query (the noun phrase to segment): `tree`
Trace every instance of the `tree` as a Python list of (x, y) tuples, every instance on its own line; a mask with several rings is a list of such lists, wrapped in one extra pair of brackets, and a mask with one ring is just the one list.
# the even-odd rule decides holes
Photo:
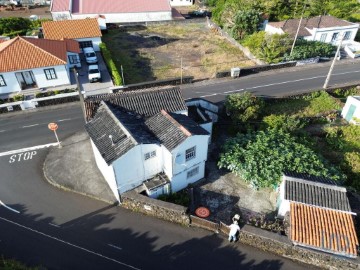
[(225, 101), (225, 106), (227, 113), (229, 113), (234, 122), (245, 122), (249, 120), (256, 119), (259, 115), (264, 105), (264, 101), (248, 92), (243, 92), (241, 93), (232, 94), (227, 97)]
[(261, 17), (260, 12), (254, 9), (249, 9), (251, 10), (241, 10), (237, 12), (235, 16), (235, 20), (234, 24), (231, 29), (231, 33), (233, 38), (236, 39), (243, 39), (244, 36), (252, 34), (257, 31), (262, 20)]
[(0, 21), (0, 35), (13, 36), (26, 34), (27, 30), (31, 30), (31, 22), (30, 20), (26, 18), (16, 17), (12, 17), (8, 18), (1, 18)]
[(345, 179), (345, 176), (334, 167), (329, 165), (326, 161), (307, 146), (299, 142), (288, 133), (281, 130), (272, 129), (258, 132), (250, 132), (246, 134), (239, 134), (234, 138), (230, 139), (225, 143), (224, 150), (220, 157), (218, 164), (219, 168), (226, 168), (237, 175), (250, 184), (254, 188), (275, 187), (279, 184), (283, 171), (289, 171), (303, 173), (329, 178), (337, 181)]

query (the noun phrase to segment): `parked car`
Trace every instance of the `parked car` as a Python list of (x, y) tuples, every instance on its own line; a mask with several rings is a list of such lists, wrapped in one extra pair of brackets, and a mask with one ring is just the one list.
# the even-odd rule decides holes
[(88, 78), (90, 83), (97, 82), (101, 82), (102, 80), (101, 72), (98, 65), (89, 65), (88, 68)]
[(96, 64), (98, 61), (96, 54), (93, 48), (91, 47), (85, 47), (84, 49), (83, 47), (84, 56), (85, 54), (85, 59), (87, 64)]
[(203, 9), (199, 9), (201, 10), (197, 10), (189, 12), (188, 15), (190, 15), (192, 17), (207, 17), (205, 16), (211, 17), (211, 12)]

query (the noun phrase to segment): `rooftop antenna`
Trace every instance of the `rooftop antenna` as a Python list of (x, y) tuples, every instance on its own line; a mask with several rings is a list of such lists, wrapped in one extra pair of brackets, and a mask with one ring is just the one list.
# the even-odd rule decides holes
[(109, 135), (109, 139), (111, 140), (112, 144), (113, 147), (115, 145), (112, 138), (114, 137), (111, 135)]

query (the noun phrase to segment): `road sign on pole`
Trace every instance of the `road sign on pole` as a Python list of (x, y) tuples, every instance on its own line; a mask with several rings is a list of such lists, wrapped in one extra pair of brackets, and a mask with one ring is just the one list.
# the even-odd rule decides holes
[(58, 138), (56, 131), (58, 129), (58, 125), (55, 123), (50, 123), (49, 122), (48, 127), (50, 130), (54, 131), (55, 136), (58, 143), (58, 147), (61, 148), (61, 144)]

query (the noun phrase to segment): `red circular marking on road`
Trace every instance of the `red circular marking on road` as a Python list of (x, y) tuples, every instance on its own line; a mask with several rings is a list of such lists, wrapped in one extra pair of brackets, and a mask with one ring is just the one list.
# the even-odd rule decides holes
[(210, 214), (210, 210), (208, 208), (204, 207), (200, 207), (196, 209), (195, 213), (198, 217), (205, 218), (209, 216)]
[(53, 131), (57, 130), (58, 129), (58, 125), (55, 123), (49, 123), (48, 126), (49, 129)]

